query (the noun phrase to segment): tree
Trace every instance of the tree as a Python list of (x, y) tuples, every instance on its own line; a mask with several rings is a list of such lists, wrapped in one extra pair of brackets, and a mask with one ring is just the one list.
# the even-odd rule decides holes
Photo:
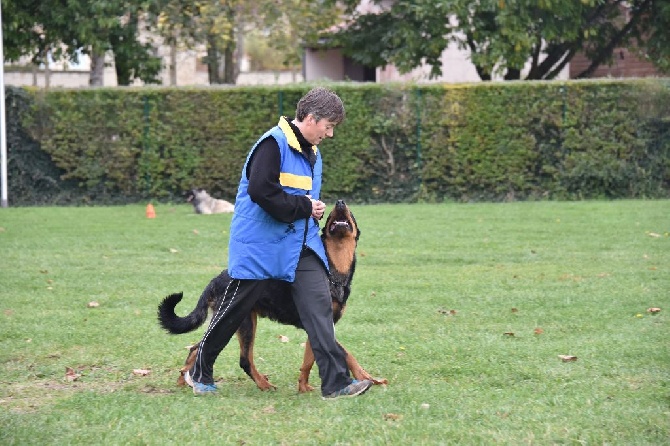
[(302, 46), (306, 43), (314, 44), (318, 42), (321, 33), (342, 21), (343, 9), (339, 3), (329, 4), (320, 0), (289, 0), (279, 1), (265, 0), (256, 8), (255, 21), (256, 26), (264, 30), (271, 48), (284, 56), (283, 65), (292, 69), (301, 65), (303, 52)]
[(106, 51), (113, 51), (117, 65), (117, 76), (119, 84), (126, 85), (136, 78), (140, 78), (145, 82), (156, 82), (156, 77), (160, 69), (160, 61), (154, 56), (151, 44), (139, 42), (139, 32), (138, 19), (140, 13), (150, 5), (151, 0), (137, 0), (133, 1), (119, 0), (3, 0), (3, 40), (6, 60), (15, 61), (24, 56), (30, 56), (35, 65), (46, 63), (49, 56), (54, 60), (77, 61), (80, 54), (88, 54), (91, 58), (93, 67), (92, 76), (92, 85), (101, 82), (94, 76), (102, 67)]
[(294, 68), (301, 63), (302, 52), (301, 43), (318, 39), (318, 33), (341, 20), (342, 8), (337, 5), (324, 6), (324, 0), (258, 0), (254, 2), (241, 0), (159, 0), (150, 10), (152, 20), (161, 34), (170, 45), (182, 44), (192, 49), (199, 45), (205, 45), (207, 55), (203, 60), (208, 66), (209, 80), (211, 84), (226, 83), (235, 83), (238, 71), (234, 52), (238, 50), (239, 36), (249, 29), (253, 29), (255, 38), (262, 34), (273, 49), (284, 56), (284, 65), (289, 68)]
[[(208, 66), (209, 84), (234, 84), (237, 76), (236, 64), (234, 60), (234, 53), (236, 46), (235, 32), (238, 21), (248, 2), (240, 0), (158, 0), (149, 10), (148, 20), (153, 23), (155, 28), (158, 32), (174, 50), (179, 44), (192, 49), (204, 44), (207, 54), (202, 61)], [(170, 66), (174, 70), (176, 60)]]
[(579, 51), (583, 51), (593, 63), (578, 77), (586, 77), (602, 64), (611, 62), (616, 47), (630, 47), (649, 59), (661, 70), (669, 70), (670, 42), (670, 7), (665, 0), (568, 0), (562, 1), (540, 0), (481, 0), (477, 2), (466, 0), (397, 0), (387, 7), (380, 7), (388, 2), (373, 0), (380, 8), (379, 13), (369, 14), (357, 12), (358, 0), (344, 0), (351, 21), (331, 36), (330, 45), (341, 46), (346, 54), (364, 65), (373, 66), (396, 65), (403, 74), (425, 63), (431, 66), (431, 77), (441, 75), (441, 55), (451, 40), (468, 51), (481, 79), (489, 80), (495, 75), (502, 75), (506, 79), (520, 79), (526, 62), (531, 62), (525, 79), (553, 79)]
[(2, 0), (3, 14), (3, 44), (5, 60), (16, 61), (25, 56), (30, 56), (34, 64), (38, 65), (46, 62), (50, 51), (54, 59), (68, 58), (76, 60), (77, 50), (80, 46), (69, 22), (78, 15), (76, 11), (70, 11), (60, 2), (53, 2), (38, 0)]

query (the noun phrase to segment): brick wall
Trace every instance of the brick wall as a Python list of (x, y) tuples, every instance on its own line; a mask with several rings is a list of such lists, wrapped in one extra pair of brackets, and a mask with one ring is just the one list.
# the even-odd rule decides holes
[[(641, 59), (627, 49), (619, 48), (614, 51), (614, 58), (611, 66), (602, 63), (590, 77), (592, 78), (609, 77), (620, 78), (643, 77), (654, 77), (662, 75), (655, 68), (652, 63)], [(578, 53), (570, 62), (570, 79), (575, 78), (589, 66), (590, 62), (583, 53)]]

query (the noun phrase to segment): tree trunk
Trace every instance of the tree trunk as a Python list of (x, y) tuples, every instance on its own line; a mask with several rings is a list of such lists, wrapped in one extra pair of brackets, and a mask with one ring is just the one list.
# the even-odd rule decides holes
[(219, 52), (217, 47), (216, 38), (213, 36), (208, 36), (207, 41), (207, 53), (206, 62), (208, 69), (208, 74), (209, 84), (212, 85), (223, 83), (221, 81), (219, 66), (220, 64), (219, 56)]
[(104, 73), (105, 57), (104, 53), (100, 54), (100, 53), (93, 52), (91, 56), (91, 68), (89, 82), (89, 86), (104, 86)]
[(222, 83), (227, 84), (235, 84), (237, 75), (236, 74), (236, 65), (234, 55), (234, 45), (230, 44), (224, 49), (224, 73)]
[(504, 77), (504, 80), (520, 80), (521, 76), (521, 70), (516, 68), (512, 68), (508, 67), (506, 73)]
[(47, 90), (50, 86), (50, 78), (51, 74), (49, 62), (49, 51), (45, 49), (44, 56), (44, 64), (45, 68), (44, 71), (45, 83), (45, 87)]
[(176, 43), (170, 44), (170, 65), (169, 69), (170, 77), (170, 86), (177, 86), (177, 48)]

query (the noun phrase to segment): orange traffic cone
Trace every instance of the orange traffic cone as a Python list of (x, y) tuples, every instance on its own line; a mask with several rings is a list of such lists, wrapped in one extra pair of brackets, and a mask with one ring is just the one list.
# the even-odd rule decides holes
[(156, 218), (156, 214), (153, 205), (150, 203), (149, 203), (146, 208), (146, 217), (149, 218)]

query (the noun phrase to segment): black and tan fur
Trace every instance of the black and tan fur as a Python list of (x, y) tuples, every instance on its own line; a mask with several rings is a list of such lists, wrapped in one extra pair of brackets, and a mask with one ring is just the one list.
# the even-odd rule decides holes
[[(355, 219), (344, 201), (339, 200), (329, 215), (323, 228), (321, 236), (326, 250), (330, 266), (330, 289), (332, 298), (333, 316), (335, 324), (342, 317), (351, 289), (351, 284), (356, 264), (355, 251), (360, 232)], [(277, 389), (268, 380), (267, 376), (259, 373), (255, 366), (253, 355), (253, 350), (258, 317), (265, 317), (278, 322), (304, 329), (291, 296), (288, 282), (274, 280), (270, 289), (261, 296), (251, 313), (242, 323), (237, 331), (237, 335), (240, 346), (240, 366), (251, 378), (261, 390)], [(193, 311), (185, 317), (177, 317), (174, 310), (183, 297), (181, 292), (166, 297), (158, 308), (158, 318), (162, 327), (170, 333), (175, 334), (190, 332), (203, 324), (208, 314), (218, 303), (231, 279), (225, 269), (207, 285)], [(299, 377), (298, 390), (304, 392), (314, 390), (307, 381), (315, 360), (309, 341), (307, 341)], [(363, 369), (352, 354), (347, 352), (346, 360), (353, 377), (359, 380), (369, 379), (378, 384), (388, 383), (385, 379), (376, 379)], [(179, 386), (185, 384), (183, 374), (191, 368), (195, 360), (199, 344), (195, 344), (190, 350), (178, 381)]]

